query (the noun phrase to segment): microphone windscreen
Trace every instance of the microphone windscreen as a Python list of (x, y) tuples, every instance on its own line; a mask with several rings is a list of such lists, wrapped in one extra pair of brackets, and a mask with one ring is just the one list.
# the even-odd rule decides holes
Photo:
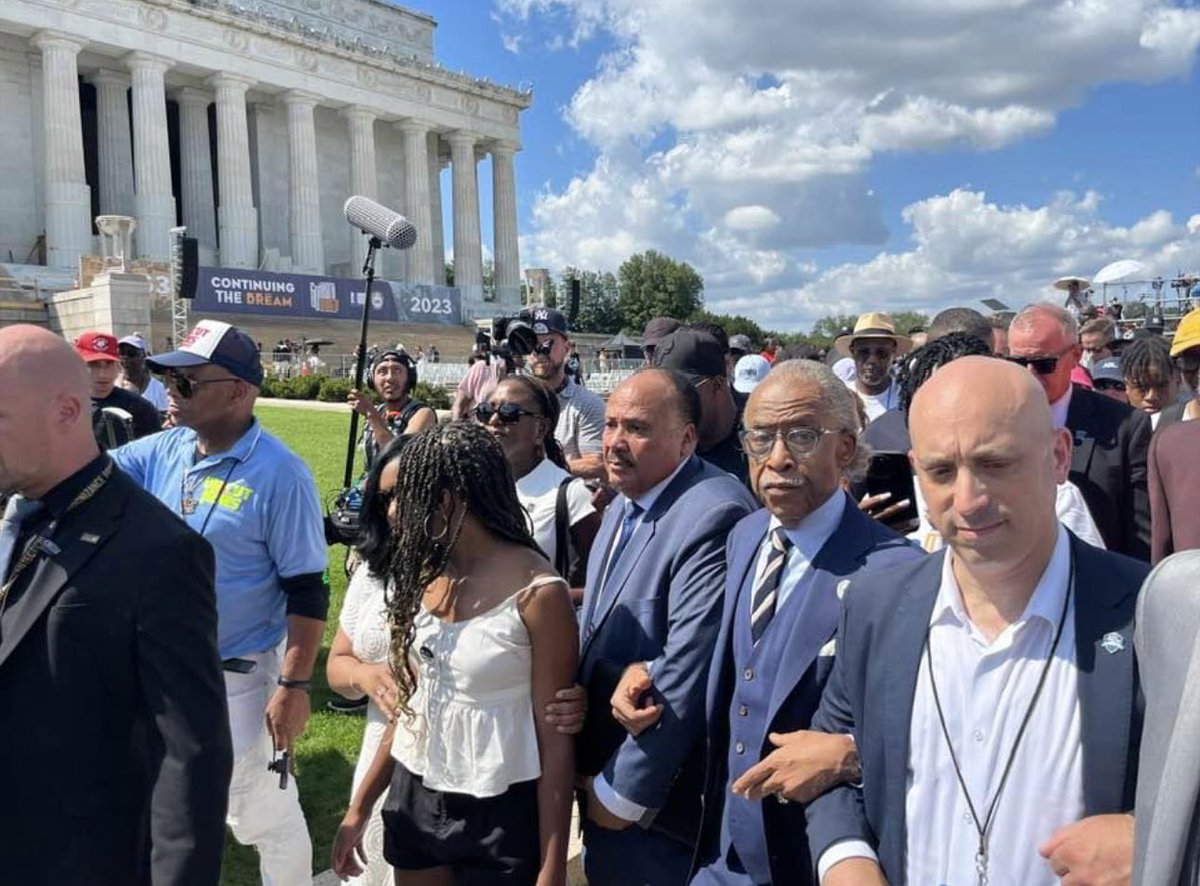
[(364, 196), (357, 195), (348, 198), (344, 206), (344, 215), (351, 225), (376, 238), (392, 248), (407, 249), (415, 244), (417, 237), (416, 228), (411, 222), (401, 215)]

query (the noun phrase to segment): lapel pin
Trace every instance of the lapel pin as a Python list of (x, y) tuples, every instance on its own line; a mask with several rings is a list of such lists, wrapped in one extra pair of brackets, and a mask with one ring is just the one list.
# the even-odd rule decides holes
[(1125, 648), (1125, 641), (1121, 634), (1116, 632), (1111, 632), (1104, 635), (1100, 643), (1100, 647), (1108, 654), (1114, 654), (1121, 651)]
[(850, 580), (841, 580), (836, 587), (836, 593), (839, 600), (843, 599), (847, 589), (850, 584)]
[(99, 535), (91, 533), (83, 533), (80, 538), (81, 541), (88, 544), (96, 544), (100, 539)]

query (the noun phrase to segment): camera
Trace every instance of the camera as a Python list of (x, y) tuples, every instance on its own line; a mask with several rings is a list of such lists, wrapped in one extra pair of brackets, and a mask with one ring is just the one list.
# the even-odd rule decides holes
[(539, 349), (537, 335), (527, 313), (523, 312), (514, 316), (493, 317), (491, 339), (498, 347), (506, 344), (515, 357), (523, 357), (536, 352), (547, 353), (552, 345), (548, 343)]
[(343, 544), (351, 547), (358, 542), (360, 519), (363, 502), (361, 490), (357, 487), (351, 487), (342, 491), (334, 500), (325, 518), (324, 527), (327, 544)]

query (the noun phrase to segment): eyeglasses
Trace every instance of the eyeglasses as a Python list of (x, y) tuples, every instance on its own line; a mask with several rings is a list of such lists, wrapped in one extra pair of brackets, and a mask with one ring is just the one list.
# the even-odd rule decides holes
[(1068, 349), (1056, 355), (1029, 357), (1014, 355), (1005, 356), (1006, 360), (1024, 368), (1031, 367), (1037, 375), (1050, 375), (1056, 370), (1059, 360), (1072, 349)]
[(196, 392), (195, 388), (201, 385), (241, 381), (236, 378), (226, 378), (203, 380), (192, 379), (188, 376), (175, 372), (164, 373), (164, 379), (178, 394), (184, 400), (192, 398)]
[(769, 430), (761, 429), (751, 429), (743, 430), (740, 435), (744, 451), (752, 458), (761, 459), (766, 458), (774, 447), (776, 439), (782, 437), (789, 453), (797, 459), (804, 459), (811, 455), (819, 445), (824, 435), (839, 432), (834, 430), (808, 427), (792, 427), (784, 429)]
[(482, 424), (488, 424), (493, 416), (497, 416), (502, 424), (512, 424), (518, 422), (522, 416), (535, 417), (540, 417), (540, 414), (522, 408), (515, 403), (507, 402), (497, 404), (481, 403), (476, 406), (474, 411), (477, 421)]
[(861, 361), (873, 358), (881, 360), (888, 360), (893, 357), (896, 349), (894, 345), (884, 345), (880, 346), (861, 346), (851, 348), (851, 355), (856, 360)]
[(1123, 381), (1119, 381), (1111, 379), (1094, 379), (1093, 384), (1094, 388), (1099, 391), (1110, 391), (1126, 392), (1126, 385)]

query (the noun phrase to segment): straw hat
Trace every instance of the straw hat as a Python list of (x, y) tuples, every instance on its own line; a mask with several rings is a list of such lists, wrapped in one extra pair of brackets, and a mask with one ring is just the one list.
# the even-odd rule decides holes
[(852, 333), (838, 337), (834, 342), (834, 346), (838, 353), (849, 356), (851, 343), (857, 339), (886, 339), (895, 342), (897, 355), (907, 353), (912, 347), (911, 339), (906, 336), (897, 334), (892, 318), (886, 313), (873, 312), (863, 314), (858, 317)]

